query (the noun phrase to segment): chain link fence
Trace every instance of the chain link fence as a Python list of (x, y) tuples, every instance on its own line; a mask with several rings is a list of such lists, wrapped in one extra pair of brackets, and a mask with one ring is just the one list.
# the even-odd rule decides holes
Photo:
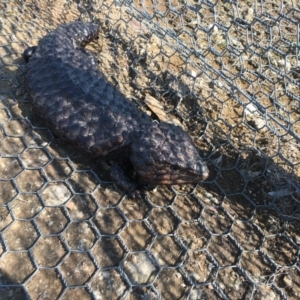
[[(0, 3), (0, 278), (0, 299), (191, 299), (299, 299), (300, 295), (300, 212), (299, 195), (300, 155), (299, 147), (300, 137), (299, 106), (300, 100), (299, 37), (300, 4), (291, 0), (256, 1), (128, 0), (121, 1), (45, 0), (7, 0)], [(25, 64), (21, 56), (26, 47), (36, 45), (41, 37), (61, 24), (80, 19), (101, 23), (99, 39), (87, 46), (94, 54), (102, 71), (130, 100), (155, 118), (180, 124), (192, 137), (201, 155), (208, 163), (211, 175), (206, 182), (196, 185), (158, 187), (148, 192), (146, 199), (132, 200), (113, 188), (109, 179), (109, 163), (94, 161), (57, 139), (34, 114), (24, 87)]]

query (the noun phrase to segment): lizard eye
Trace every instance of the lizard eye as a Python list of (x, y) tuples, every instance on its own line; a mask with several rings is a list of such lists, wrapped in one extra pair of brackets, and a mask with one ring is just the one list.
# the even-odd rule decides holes
[(178, 171), (179, 169), (179, 167), (177, 166), (171, 166), (171, 169), (174, 171)]

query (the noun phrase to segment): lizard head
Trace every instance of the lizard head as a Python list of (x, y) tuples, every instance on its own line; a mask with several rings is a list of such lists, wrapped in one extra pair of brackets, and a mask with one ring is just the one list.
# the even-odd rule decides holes
[(130, 159), (139, 178), (146, 182), (154, 184), (165, 184), (167, 185), (176, 184), (195, 183), (206, 179), (209, 173), (206, 165), (200, 157), (191, 138), (181, 127), (162, 122), (161, 124), (153, 123), (133, 134), (132, 141), (131, 154)]

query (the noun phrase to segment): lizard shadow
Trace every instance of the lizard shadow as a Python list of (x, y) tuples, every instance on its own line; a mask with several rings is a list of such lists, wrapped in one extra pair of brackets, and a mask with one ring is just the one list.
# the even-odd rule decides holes
[[(239, 149), (234, 142), (231, 133), (226, 133), (216, 120), (207, 119), (203, 113), (207, 109), (201, 106), (202, 103), (207, 103), (198, 98), (192, 84), (188, 85), (183, 75), (191, 79), (189, 83), (194, 82), (188, 71), (184, 72), (178, 76), (170, 70), (166, 70), (159, 75), (155, 73), (148, 67), (149, 59), (140, 55), (127, 40), (123, 42), (116, 29), (108, 32), (108, 39), (114, 46), (115, 40), (122, 45), (127, 57), (128, 65), (132, 70), (130, 83), (132, 88), (139, 91), (140, 95), (145, 96), (149, 94), (154, 97), (158, 96), (163, 99), (165, 106), (185, 124), (188, 132), (194, 139), (201, 157), (207, 161), (210, 171), (210, 176), (203, 184), (206, 190), (219, 195), (218, 205), (231, 198), (233, 203), (240, 202), (241, 205), (251, 206), (253, 211), (258, 207), (271, 207), (279, 214), (292, 219), (299, 217), (300, 212), (299, 197), (300, 193), (299, 178), (287, 162), (285, 167), (275, 161), (273, 156), (269, 156), (267, 151), (260, 151), (259, 142), (257, 147), (253, 146), (254, 142), (249, 140), (249, 144), (239, 143)], [(241, 123), (254, 136), (259, 130), (255, 128), (255, 122), (244, 120), (241, 114)], [(147, 86), (138, 83), (144, 73), (148, 79)], [(183, 104), (186, 111), (178, 109)], [(276, 161), (282, 160), (279, 154)], [(187, 118), (187, 110), (191, 117)], [(270, 139), (274, 136), (270, 133)], [(139, 98), (139, 102), (144, 101)], [(273, 146), (271, 140), (269, 144)], [(246, 219), (250, 218), (250, 215)]]

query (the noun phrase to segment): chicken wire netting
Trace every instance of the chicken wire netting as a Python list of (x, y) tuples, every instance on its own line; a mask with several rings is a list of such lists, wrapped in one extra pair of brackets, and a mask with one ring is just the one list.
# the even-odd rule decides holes
[[(300, 222), (299, 185), (300, 165), (299, 136), (300, 70), (298, 64), (300, 46), (299, 35), (300, 6), (297, 1), (288, 0), (256, 1), (223, 1), (161, 0), (121, 1), (7, 0), (0, 3), (0, 248), (0, 299), (260, 299), (300, 299)], [(41, 37), (61, 24), (75, 20), (91, 21), (101, 24), (99, 38), (86, 47), (94, 53), (102, 71), (130, 100), (155, 118), (177, 123), (189, 133), (210, 169), (210, 176), (206, 182), (197, 185), (161, 186), (149, 191), (143, 199), (133, 200), (115, 189), (109, 179), (109, 163), (93, 160), (56, 138), (34, 113), (24, 87), (25, 64), (21, 56), (26, 47), (36, 45)]]

